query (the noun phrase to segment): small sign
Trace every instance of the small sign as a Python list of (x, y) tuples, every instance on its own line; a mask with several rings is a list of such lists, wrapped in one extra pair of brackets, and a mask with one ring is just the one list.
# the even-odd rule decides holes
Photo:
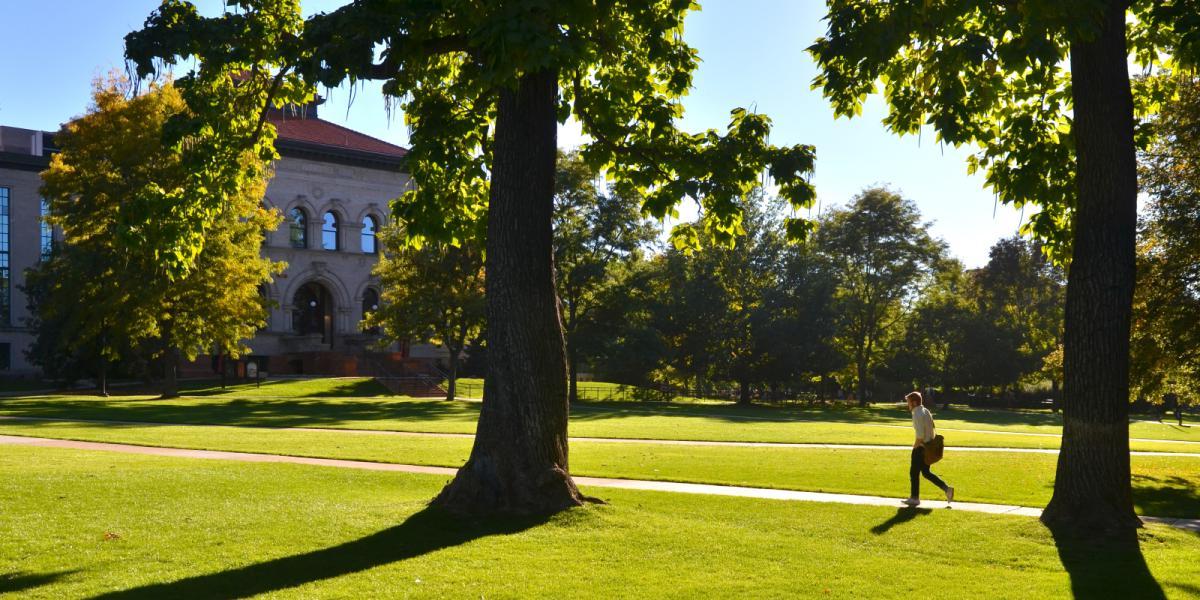
[(247, 363), (246, 368), (246, 377), (251, 379), (258, 378), (258, 367), (256, 362), (251, 361)]

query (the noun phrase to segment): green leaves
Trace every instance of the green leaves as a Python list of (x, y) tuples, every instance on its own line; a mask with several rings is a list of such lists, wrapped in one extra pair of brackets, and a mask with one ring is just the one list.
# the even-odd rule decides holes
[[(1000, 201), (1017, 205), (1034, 204), (1043, 210), (1026, 225), (1025, 232), (1046, 242), (1046, 249), (1062, 263), (1069, 255), (1075, 178), (1070, 76), (1065, 67), (1070, 42), (1094, 36), (1103, 3), (1098, 0), (995, 2), (983, 0), (935, 0), (916, 2), (863, 2), (856, 0), (829, 0), (828, 32), (808, 49), (821, 68), (813, 83), (831, 103), (837, 116), (860, 115), (862, 101), (880, 85), (889, 108), (884, 124), (895, 133), (917, 133), (923, 125), (932, 125), (939, 140), (956, 146), (967, 144), (981, 148), (968, 162), (968, 171), (982, 170)], [(1200, 55), (1200, 20), (1195, 3), (1189, 0), (1164, 1), (1142, 0), (1133, 2), (1129, 39), (1131, 58), (1147, 69), (1179, 63), (1195, 64)], [(1162, 96), (1151, 86), (1134, 87), (1143, 117)], [(1143, 149), (1151, 137), (1151, 131), (1139, 128), (1138, 142)]]
[[(179, 82), (197, 119), (182, 128), (206, 143), (199, 148), (211, 161), (196, 165), (198, 176), (214, 184), (230, 177), (221, 147), (253, 149), (268, 157), (270, 129), (251, 127), (250, 117), (269, 103), (303, 101), (313, 86), (365, 79), (384, 80), (384, 92), (395, 98), (413, 132), (407, 166), (417, 186), (396, 200), (393, 211), (415, 244), (425, 239), (460, 244), (478, 234), (485, 214), (491, 153), (490, 140), (499, 89), (513, 86), (522, 74), (551, 68), (562, 74), (559, 119), (577, 118), (594, 141), (582, 153), (594, 168), (605, 171), (619, 189), (645, 199), (644, 212), (662, 219), (683, 199), (697, 200), (710, 221), (705, 236), (730, 244), (737, 233), (738, 202), (768, 171), (794, 208), (808, 207), (816, 197), (808, 180), (815, 154), (811, 146), (776, 147), (769, 144), (770, 119), (737, 108), (725, 132), (684, 133), (675, 124), (682, 115), (680, 99), (689, 89), (699, 56), (681, 38), (684, 16), (699, 5), (687, 0), (560, 0), (521, 0), (483, 5), (465, 0), (358, 1), (301, 22), (296, 0), (240, 0), (238, 12), (202, 19), (189, 2), (166, 0), (141, 30), (127, 36), (127, 56), (142, 77), (187, 56), (199, 59), (201, 68)], [(677, 236), (699, 244), (701, 237)]]

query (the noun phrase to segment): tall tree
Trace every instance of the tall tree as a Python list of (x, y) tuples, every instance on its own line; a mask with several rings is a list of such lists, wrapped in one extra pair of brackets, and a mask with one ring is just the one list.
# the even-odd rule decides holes
[(558, 156), (554, 210), (554, 262), (558, 295), (562, 304), (562, 318), (567, 347), (567, 361), (569, 377), (569, 401), (577, 401), (578, 373), (581, 356), (595, 356), (597, 331), (610, 325), (596, 321), (602, 300), (615, 298), (605, 292), (607, 288), (621, 285), (620, 277), (628, 272), (624, 267), (627, 262), (640, 259), (641, 252), (656, 240), (658, 229), (641, 215), (642, 201), (638, 198), (599, 189), (597, 185), (598, 172), (585, 163), (577, 152)]
[(413, 248), (405, 244), (402, 233), (397, 226), (388, 226), (383, 233), (384, 254), (375, 269), (383, 291), (382, 305), (366, 319), (366, 327), (380, 327), (385, 341), (415, 340), (443, 345), (449, 353), (449, 368), (446, 400), (455, 400), (461, 354), (468, 343), (480, 335), (484, 326), (485, 308), (483, 259), (480, 244), (471, 242), (457, 247), (439, 243), (428, 243), (419, 248)]
[(1134, 280), (1136, 208), (1135, 141), (1149, 138), (1135, 120), (1135, 111), (1150, 111), (1161, 97), (1152, 85), (1139, 86), (1134, 97), (1127, 68), (1131, 58), (1146, 67), (1173, 65), (1192, 68), (1200, 57), (1200, 25), (1192, 2), (1148, 0), (862, 2), (858, 0), (828, 0), (828, 32), (809, 49), (821, 69), (815, 81), (840, 115), (854, 116), (881, 80), (889, 111), (883, 123), (898, 134), (914, 133), (931, 124), (942, 143), (977, 145), (981, 150), (969, 160), (969, 170), (985, 169), (988, 184), (1001, 200), (1017, 204), (1036, 203), (1042, 208), (1025, 230), (1048, 241), (1058, 257), (1070, 260), (1064, 336), (1064, 435), (1053, 496), (1041, 519), (1062, 532), (1130, 535), (1140, 523), (1133, 511), (1128, 450), (1129, 329)]
[[(727, 131), (690, 135), (679, 130), (680, 98), (688, 89), (699, 58), (680, 36), (685, 15), (697, 6), (690, 0), (570, 1), (519, 0), (484, 4), (454, 0), (356, 1), (334, 11), (301, 19), (298, 0), (237, 0), (239, 11), (204, 19), (190, 2), (166, 0), (141, 30), (126, 37), (126, 53), (143, 76), (184, 56), (199, 59), (198, 70), (178, 80), (204, 124), (192, 130), (208, 134), (214, 148), (270, 147), (269, 127), (246, 130), (277, 93), (302, 97), (307, 84), (379, 79), (385, 93), (398, 102), (413, 131), (407, 165), (417, 185), (394, 203), (393, 211), (414, 241), (430, 238), (454, 243), (481, 228), (486, 213), (487, 374), (482, 408), (471, 457), (435, 502), (457, 512), (546, 513), (583, 502), (568, 472), (566, 425), (568, 412), (565, 348), (553, 273), (552, 226), (557, 124), (573, 116), (594, 141), (581, 152), (594, 167), (605, 167), (624, 192), (645, 198), (645, 209), (656, 217), (666, 216), (683, 197), (695, 198), (710, 217), (709, 236), (729, 243), (739, 231), (740, 213), (737, 201), (767, 170), (793, 206), (808, 206), (815, 195), (805, 177), (815, 161), (811, 146), (777, 148), (768, 144), (769, 119), (740, 109), (733, 111)], [(219, 102), (235, 75), (240, 79), (230, 105)], [(790, 232), (803, 236), (808, 226), (794, 219)]]
[[(125, 80), (114, 77), (97, 82), (89, 112), (65, 125), (55, 139), (61, 149), (43, 175), (43, 192), (52, 207), (47, 221), (63, 230), (63, 249), (52, 256), (48, 270), (56, 274), (39, 308), (46, 323), (69, 323), (68, 334), (75, 348), (94, 347), (106, 358), (101, 365), (118, 360), (132, 348), (148, 349), (162, 360), (165, 378), (163, 396), (176, 396), (175, 369), (180, 352), (191, 357), (219, 346), (236, 355), (266, 317), (257, 289), (282, 267), (260, 256), (261, 237), (278, 223), (278, 216), (261, 208), (261, 200), (269, 173), (266, 163), (245, 151), (235, 155), (231, 181), (221, 188), (195, 189), (201, 184), (175, 144), (164, 142), (164, 132), (171, 120), (188, 112), (180, 93), (171, 84), (155, 84), (139, 95)], [(192, 139), (178, 141), (186, 147)]]
[(1173, 393), (1182, 399), (1194, 394), (1200, 379), (1200, 221), (1200, 80), (1189, 76), (1177, 76), (1169, 79), (1177, 94), (1174, 100), (1166, 104), (1154, 124), (1162, 136), (1141, 156), (1140, 173), (1143, 190), (1151, 201), (1141, 224), (1138, 257), (1138, 284), (1135, 296), (1133, 336), (1133, 382), (1139, 395), (1156, 400), (1166, 393)]
[(817, 230), (816, 243), (821, 251), (834, 265), (839, 278), (836, 305), (838, 324), (838, 343), (854, 368), (854, 380), (859, 401), (865, 405), (873, 368), (878, 355), (901, 324), (906, 304), (916, 297), (919, 285), (944, 251), (944, 244), (932, 238), (914, 203), (884, 188), (870, 188), (857, 195), (846, 208), (828, 211)]

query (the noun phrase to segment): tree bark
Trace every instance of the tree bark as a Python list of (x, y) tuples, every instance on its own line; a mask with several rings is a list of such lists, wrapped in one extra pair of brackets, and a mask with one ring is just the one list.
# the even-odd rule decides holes
[(739, 397), (738, 404), (742, 406), (746, 406), (750, 405), (751, 396), (750, 391), (750, 387), (747, 381), (743, 380), (739, 380)]
[(867, 369), (865, 353), (859, 350), (856, 362), (857, 383), (856, 390), (858, 397), (858, 405), (865, 408), (868, 404), (866, 393), (866, 379)]
[(449, 367), (446, 401), (452, 401), (456, 399), (456, 384), (459, 359), (461, 351), (461, 346), (450, 348)]
[(163, 364), (164, 376), (161, 394), (161, 399), (175, 398), (179, 396), (177, 371), (180, 360), (180, 353), (178, 348), (172, 347), (164, 352), (162, 360)]
[(569, 380), (569, 386), (568, 401), (573, 404), (578, 401), (578, 381), (577, 354), (574, 347), (574, 344), (568, 343), (567, 348), (567, 353)]
[(499, 94), (487, 228), (486, 282), (488, 359), (483, 401), (471, 456), (433, 503), (459, 514), (548, 514), (581, 504), (584, 500), (568, 473), (568, 408), (565, 345), (553, 273), (552, 220), (556, 151), (557, 73), (550, 69), (521, 76), (516, 89), (502, 89)]
[(1074, 101), (1074, 132), (1077, 156), (1077, 204), (1074, 217), (1073, 255), (1068, 277), (1065, 319), (1063, 402), (1064, 428), (1053, 495), (1041, 520), (1057, 532), (1090, 537), (1128, 537), (1141, 525), (1132, 504), (1128, 431), (1129, 391), (1129, 336), (1135, 272), (1136, 200), (1137, 190), (1132, 101), (1127, 66), (1125, 27), (1126, 1), (1110, 1), (1105, 9), (1100, 31), (1091, 39), (1073, 42), (1070, 55)]

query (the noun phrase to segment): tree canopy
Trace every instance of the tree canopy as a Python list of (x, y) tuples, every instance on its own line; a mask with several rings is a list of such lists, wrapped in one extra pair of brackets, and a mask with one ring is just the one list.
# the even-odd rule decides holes
[(37, 307), (41, 323), (64, 325), (64, 343), (75, 348), (97, 348), (110, 362), (125, 357), (133, 350), (166, 357), (166, 376), (173, 376), (176, 351), (192, 357), (218, 346), (236, 356), (265, 319), (265, 308), (257, 288), (283, 267), (260, 256), (261, 237), (278, 223), (278, 215), (261, 205), (269, 168), (254, 154), (243, 151), (230, 169), (237, 177), (225, 193), (206, 198), (178, 146), (163, 143), (164, 130), (175, 117), (188, 114), (180, 93), (171, 84), (155, 84), (139, 95), (119, 77), (97, 82), (93, 105), (87, 114), (68, 123), (55, 138), (61, 149), (43, 175), (43, 192), (51, 204), (48, 221), (63, 231), (63, 248), (53, 254), (44, 271), (54, 274)]

